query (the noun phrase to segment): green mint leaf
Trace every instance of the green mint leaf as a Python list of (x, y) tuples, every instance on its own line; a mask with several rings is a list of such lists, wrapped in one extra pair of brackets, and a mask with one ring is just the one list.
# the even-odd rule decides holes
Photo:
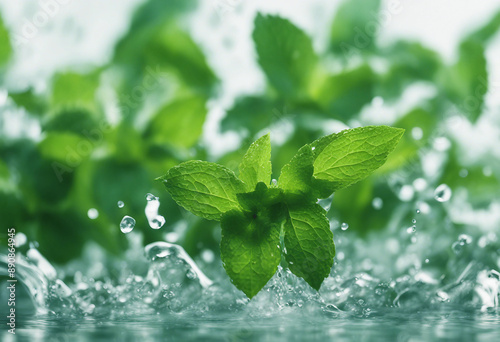
[(12, 47), (9, 36), (9, 33), (4, 25), (1, 15), (0, 16), (0, 67), (4, 67), (2, 66), (7, 63), (10, 58), (12, 54)]
[(239, 203), (244, 210), (253, 214), (254, 218), (265, 218), (270, 220), (273, 222), (278, 222), (284, 218), (284, 212), (282, 190), (278, 188), (268, 188), (263, 182), (259, 182), (254, 191), (246, 193), (237, 194), (237, 196)]
[(278, 184), (280, 188), (284, 191), (287, 197), (288, 201), (290, 201), (292, 196), (294, 197), (300, 201), (304, 195), (311, 193), (312, 178), (314, 169), (313, 168), (313, 161), (314, 161), (312, 149), (311, 145), (304, 145), (297, 153), (291, 160), (291, 161), (282, 168)]
[(231, 210), (240, 209), (236, 194), (241, 193), (245, 191), (245, 185), (232, 171), (220, 165), (213, 163), (201, 161), (189, 161), (180, 164), (170, 169), (166, 175), (160, 178), (163, 180), (167, 190), (178, 204), (198, 216), (211, 220), (220, 220), (222, 214)]
[(255, 188), (258, 182), (262, 182), (266, 184), (270, 184), (272, 171), (272, 167), (270, 159), (271, 157), (271, 148), (270, 135), (266, 134), (251, 144), (242, 161), (239, 167), (239, 177), (245, 184), (248, 191), (253, 191)]
[(347, 60), (354, 55), (362, 54), (367, 51), (373, 50), (375, 43), (374, 41), (378, 34), (373, 31), (373, 27), (369, 24), (376, 21), (381, 1), (377, 0), (368, 1), (364, 0), (345, 0), (338, 9), (334, 18), (331, 28), (330, 43), (333, 53), (342, 54)]
[(270, 83), (283, 95), (287, 97), (292, 97), (304, 95), (317, 62), (317, 57), (313, 49), (311, 40), (304, 32), (295, 26), (288, 20), (275, 16), (258, 14), (255, 20), (255, 27), (253, 35), (258, 56), (258, 61), (266, 75)]
[(221, 222), (222, 233), (221, 242), (221, 260), (226, 271), (235, 286), (242, 291), (250, 298), (256, 295), (266, 284), (276, 271), (281, 259), (280, 248), (280, 223), (271, 222), (266, 216), (264, 212), (262, 216), (256, 217), (254, 213), (244, 212), (234, 210), (223, 215)]
[(329, 221), (325, 215), (326, 212), (317, 204), (312, 204), (298, 208), (289, 208), (289, 216), (286, 221), (284, 241), (287, 252), (285, 257), (289, 265), (290, 270), (296, 275), (302, 278), (312, 287), (318, 291), (323, 281), (330, 273), (335, 253), (335, 246), (333, 240), (333, 235), (330, 229)]
[(155, 115), (149, 124), (146, 130), (146, 137), (150, 140), (156, 143), (166, 143), (178, 147), (190, 147), (196, 143), (201, 135), (203, 126), (207, 112), (205, 104), (205, 98), (201, 96), (190, 96), (185, 98), (179, 99), (172, 102), (161, 108)]
[(312, 144), (315, 149), (314, 172), (314, 181), (316, 189), (321, 189), (322, 194), (326, 191), (331, 193), (355, 183), (365, 178), (378, 168), (383, 165), (386, 160), (388, 155), (395, 147), (404, 133), (403, 129), (384, 126), (369, 126), (359, 128), (349, 129), (320, 139)]

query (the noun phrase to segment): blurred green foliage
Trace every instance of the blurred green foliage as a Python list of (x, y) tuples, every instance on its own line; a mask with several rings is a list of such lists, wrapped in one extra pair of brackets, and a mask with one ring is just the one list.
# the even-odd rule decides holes
[[(381, 118), (383, 123), (406, 129), (406, 134), (384, 167), (371, 177), (335, 194), (329, 216), (361, 233), (400, 224), (390, 213), (400, 204), (398, 178), (400, 174), (422, 175), (422, 156), (432, 149), (436, 138), (446, 136), (452, 145), (444, 154), (444, 166), (430, 182), (434, 185), (445, 182), (454, 190), (467, 189), (473, 206), (484, 207), (498, 193), (500, 170), (495, 167), (487, 170), (466, 160), (460, 148), (444, 127), (449, 117), (464, 116), (473, 124), (479, 121), (484, 110), (489, 78), (485, 50), (500, 27), (500, 13), (495, 14), (489, 22), (464, 37), (457, 48), (456, 60), (447, 63), (438, 53), (416, 41), (399, 40), (385, 45), (378, 44), (378, 32), (384, 25), (379, 1), (346, 0), (332, 17), (328, 49), (316, 52), (311, 36), (288, 19), (273, 15), (257, 14), (252, 35), (258, 62), (267, 80), (267, 86), (260, 93), (240, 94), (219, 125), (222, 132), (235, 131), (241, 138), (241, 145), (215, 160), (200, 140), (208, 112), (207, 101), (219, 97), (219, 79), (209, 65), (203, 51), (183, 25), (182, 18), (197, 6), (194, 1), (173, 1), (149, 0), (136, 10), (126, 34), (116, 43), (110, 63), (87, 70), (60, 70), (51, 79), (45, 92), (29, 88), (8, 92), (8, 100), (2, 111), (23, 111), (41, 127), (40, 139), (0, 136), (0, 226), (15, 226), (40, 245), (40, 251), (52, 261), (65, 262), (78, 255), (86, 242), (92, 239), (114, 253), (122, 252), (128, 242), (117, 226), (125, 214), (137, 219), (136, 229), (144, 234), (145, 242), (163, 239), (165, 232), (178, 231), (179, 241), (191, 255), (205, 248), (218, 249), (219, 230), (215, 223), (199, 219), (179, 208), (154, 179), (184, 160), (199, 159), (217, 161), (234, 170), (250, 143), (265, 131), (289, 127), (273, 149), (272, 161), (275, 171), (282, 168), (301, 146), (331, 132), (332, 127), (371, 125), (378, 101), (388, 107), (396, 106), (409, 88), (424, 84), (433, 89), (432, 95), (396, 116)], [(144, 210), (148, 191), (161, 197), (160, 213), (168, 220), (161, 230), (149, 229)], [(6, 73), (15, 57), (6, 28), (0, 18), (0, 78)], [(100, 216), (92, 220), (86, 215), (89, 208), (96, 208)], [(0, 232), (0, 244), (5, 247), (6, 229)], [(375, 209), (372, 200), (379, 198), (384, 206)], [(125, 208), (117, 208), (118, 200), (125, 202)], [(383, 8), (383, 15), (397, 15)], [(468, 170), (466, 178), (459, 171)]]

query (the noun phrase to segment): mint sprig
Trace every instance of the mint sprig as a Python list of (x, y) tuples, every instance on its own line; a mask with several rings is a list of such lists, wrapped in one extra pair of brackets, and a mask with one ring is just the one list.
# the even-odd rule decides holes
[[(290, 270), (317, 290), (330, 272), (335, 254), (335, 246), (325, 210), (316, 203), (318, 198), (326, 198), (336, 191), (360, 181), (384, 164), (388, 155), (395, 147), (404, 133), (403, 129), (384, 126), (369, 126), (347, 130), (323, 137), (301, 148), (288, 164), (283, 167), (277, 186), (271, 184), (271, 146), (269, 134), (258, 139), (248, 149), (239, 168), (239, 178), (230, 170), (218, 164), (201, 161), (188, 161), (172, 168), (162, 178), (167, 190), (179, 205), (197, 215), (210, 220), (220, 220), (222, 229), (221, 248), (221, 258), (225, 269), (235, 286), (251, 298), (263, 288), (276, 271), (281, 259), (282, 250), (286, 252), (284, 256)], [(282, 235), (285, 246), (281, 246), (280, 237)]]

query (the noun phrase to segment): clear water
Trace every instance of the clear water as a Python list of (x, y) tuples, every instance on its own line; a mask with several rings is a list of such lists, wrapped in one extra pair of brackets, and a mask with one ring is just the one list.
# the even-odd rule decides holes
[[(234, 288), (223, 271), (220, 260), (207, 250), (194, 260), (178, 245), (162, 241), (143, 246), (141, 233), (135, 230), (127, 233), (130, 245), (123, 258), (113, 257), (96, 245), (87, 245), (83, 257), (63, 267), (54, 267), (36, 250), (36, 243), (30, 243), (21, 237), (17, 251), (17, 278), (24, 289), (17, 288), (16, 340), (83, 341), (125, 341), (174, 339), (178, 340), (253, 341), (353, 340), (358, 341), (415, 341), (430, 340), (497, 341), (500, 334), (500, 313), (499, 302), (500, 282), (499, 263), (500, 243), (495, 233), (469, 227), (466, 234), (457, 234), (444, 224), (440, 229), (427, 229), (433, 221), (432, 210), (438, 211), (443, 202), (435, 200), (422, 214), (419, 208), (407, 228), (374, 233), (366, 237), (360, 237), (343, 224), (332, 224), (337, 250), (334, 268), (319, 292), (315, 292), (303, 281), (281, 267), (264, 289), (251, 301)], [(0, 291), (2, 303), (7, 301), (7, 285), (4, 281)], [(6, 255), (1, 255), (0, 274), (6, 274)], [(15, 340), (3, 328), (2, 341)], [(6, 312), (2, 312), (2, 325), (6, 324)], [(320, 203), (328, 207), (328, 201)]]

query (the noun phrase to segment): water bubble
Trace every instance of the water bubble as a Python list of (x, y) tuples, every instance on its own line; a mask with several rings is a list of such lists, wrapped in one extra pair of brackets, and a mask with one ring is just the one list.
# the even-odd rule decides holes
[(131, 217), (126, 215), (127, 216), (124, 216), (120, 223), (120, 228), (122, 232), (126, 234), (131, 232), (134, 228), (136, 223), (135, 219)]
[(215, 256), (213, 251), (209, 249), (206, 249), (202, 251), (201, 256), (204, 262), (205, 261), (207, 263), (211, 263), (215, 260)]
[(15, 235), (15, 243), (16, 247), (19, 247), (25, 245), (27, 241), (27, 237), (24, 233), (20, 232)]
[(383, 205), (383, 200), (379, 197), (374, 197), (372, 201), (372, 205), (374, 209), (378, 210), (382, 209)]
[(118, 208), (123, 208), (124, 206), (124, 202), (122, 201), (118, 201), (117, 204)]
[(421, 140), (423, 136), (423, 130), (419, 127), (415, 127), (411, 129), (411, 134), (414, 140)]
[(428, 264), (430, 260), (428, 258), (423, 261), (427, 264)]
[(407, 231), (408, 234), (411, 234), (415, 232), (416, 231), (416, 227), (417, 226), (413, 225), (409, 227), (408, 227), (406, 231)]
[(179, 234), (175, 232), (170, 232), (166, 234), (165, 235), (165, 240), (169, 242), (174, 243), (179, 239)]
[(445, 137), (439, 137), (434, 140), (433, 145), (434, 149), (438, 151), (444, 151), (448, 150), (451, 146), (451, 142)]
[(407, 202), (413, 199), (414, 193), (413, 187), (409, 185), (403, 185), (400, 190), (398, 196), (401, 201)]
[(383, 106), (384, 102), (383, 98), (379, 96), (377, 96), (372, 99), (372, 105), (375, 107), (379, 107)]
[(422, 191), (426, 189), (427, 185), (427, 181), (423, 178), (418, 178), (413, 181), (413, 186), (416, 191)]
[(484, 175), (484, 176), (489, 177), (492, 175), (493, 171), (491, 167), (489, 166), (485, 166), (482, 171)]
[(459, 254), (462, 252), (465, 246), (470, 244), (471, 242), (472, 244), (472, 237), (468, 235), (464, 234), (460, 234), (462, 235), (459, 235), (458, 240), (452, 244), (452, 249), (454, 253), (458, 255)]
[(451, 197), (452, 193), (451, 189), (445, 184), (441, 184), (435, 189), (434, 193), (434, 197), (436, 201), (440, 202), (444, 202), (448, 201)]
[(344, 222), (344, 223), (341, 224), (341, 229), (345, 231), (346, 230), (350, 227), (349, 226), (348, 224)]
[(87, 213), (87, 215), (91, 220), (96, 219), (99, 215), (99, 214), (98, 210), (94, 208), (90, 208)]

